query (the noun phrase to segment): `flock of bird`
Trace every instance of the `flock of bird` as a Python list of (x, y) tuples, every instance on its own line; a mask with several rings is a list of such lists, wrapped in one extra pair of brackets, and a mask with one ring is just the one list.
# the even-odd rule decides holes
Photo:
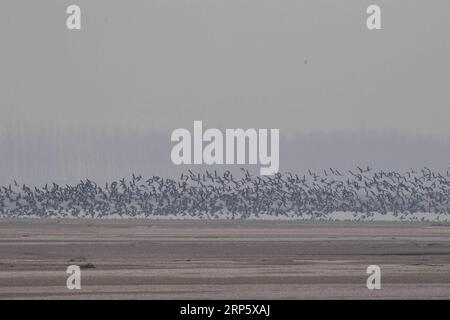
[(406, 216), (416, 213), (432, 213), (448, 215), (450, 211), (450, 171), (443, 173), (435, 172), (427, 168), (415, 171), (411, 170), (402, 174), (392, 171), (374, 171), (370, 168), (357, 168), (344, 173), (332, 168), (325, 170), (319, 174), (309, 170), (303, 175), (288, 173), (278, 174), (271, 176), (254, 176), (242, 168), (242, 174), (235, 176), (228, 171), (218, 175), (216, 171), (197, 174), (190, 171), (177, 179), (168, 179), (157, 176), (145, 179), (140, 175), (133, 174), (130, 179), (124, 179), (100, 186), (88, 179), (81, 181), (77, 184), (61, 186), (55, 183), (38, 188), (19, 184), (15, 181), (9, 185), (0, 187), (0, 216), (7, 217), (96, 217), (119, 216), (124, 217), (177, 216), (207, 218), (219, 218), (227, 216), (232, 219), (257, 217), (263, 214), (277, 216), (289, 215), (302, 218), (327, 217), (330, 213), (341, 212), (364, 213), (367, 218), (378, 214), (393, 214), (397, 216)]

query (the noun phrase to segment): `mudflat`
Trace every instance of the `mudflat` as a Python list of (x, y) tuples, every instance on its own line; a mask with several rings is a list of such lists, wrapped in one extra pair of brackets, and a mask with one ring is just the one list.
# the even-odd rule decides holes
[[(290, 221), (130, 220), (0, 219), (0, 299), (341, 299), (376, 299), (391, 298), (410, 299), (417, 298), (450, 299), (450, 225), (441, 223), (397, 222), (334, 222)], [(365, 271), (369, 265), (378, 265), (381, 269), (381, 290), (370, 290), (365, 286), (368, 275)], [(66, 285), (67, 276), (66, 270), (69, 265), (78, 265), (81, 269), (81, 290), (69, 290)]]

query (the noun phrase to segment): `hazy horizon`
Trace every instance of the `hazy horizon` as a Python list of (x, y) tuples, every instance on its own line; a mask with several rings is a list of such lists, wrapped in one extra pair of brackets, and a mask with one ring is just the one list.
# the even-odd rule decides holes
[(0, 184), (10, 183), (14, 179), (30, 183), (44, 183), (50, 181), (71, 182), (86, 178), (102, 181), (128, 176), (133, 172), (173, 176), (188, 169), (199, 170), (197, 166), (174, 166), (170, 160), (170, 133), (177, 128), (192, 128), (193, 120), (202, 120), (209, 128), (280, 128), (280, 171), (299, 171), (332, 167), (345, 169), (359, 165), (370, 165), (375, 168), (399, 170), (426, 166), (443, 171), (450, 165), (449, 89), (450, 76), (449, 1), (437, 0), (431, 5), (423, 1), (375, 1), (382, 8), (382, 30), (370, 31), (366, 28), (366, 9), (373, 1), (352, 0), (343, 2), (329, 0), (307, 1), (232, 0), (156, 1), (75, 1), (82, 8), (82, 30), (70, 31), (65, 28), (66, 8), (72, 1), (42, 1), (4, 0), (0, 12), (0, 36), (2, 40), (0, 86)]

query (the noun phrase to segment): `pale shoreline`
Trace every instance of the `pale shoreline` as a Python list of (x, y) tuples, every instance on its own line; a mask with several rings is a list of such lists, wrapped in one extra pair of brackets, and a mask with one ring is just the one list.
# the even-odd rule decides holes
[[(345, 222), (315, 221), (201, 220), (78, 219), (0, 219), (0, 299), (306, 299), (417, 298), (450, 299), (450, 227), (448, 223), (426, 222)], [(66, 267), (72, 264), (90, 266), (82, 270), (82, 290), (69, 291), (66, 287)], [(372, 264), (380, 265), (382, 272), (382, 290), (368, 290), (366, 286), (366, 267)]]
[(277, 215), (271, 214), (251, 214), (247, 217), (243, 218), (239, 215), (230, 213), (220, 213), (214, 216), (207, 214), (202, 215), (178, 214), (152, 214), (150, 215), (142, 214), (135, 215), (137, 216), (113, 214), (102, 216), (100, 212), (96, 212), (93, 216), (87, 213), (82, 213), (78, 216), (71, 216), (69, 213), (43, 217), (39, 215), (22, 215), (16, 216), (8, 214), (4, 215), (0, 215), (0, 219), (6, 220), (10, 219), (17, 220), (35, 219), (52, 220), (56, 219), (71, 220), (106, 220), (143, 221), (147, 220), (156, 221), (226, 221), (234, 220), (239, 221), (262, 221), (273, 222), (280, 221), (309, 222), (392, 222), (429, 222), (450, 223), (450, 216), (446, 214), (441, 214), (426, 212), (418, 212), (407, 214), (400, 213), (396, 214), (391, 212), (385, 214), (377, 213), (334, 212), (324, 215), (314, 213), (310, 215), (299, 215), (295, 213), (286, 213)]

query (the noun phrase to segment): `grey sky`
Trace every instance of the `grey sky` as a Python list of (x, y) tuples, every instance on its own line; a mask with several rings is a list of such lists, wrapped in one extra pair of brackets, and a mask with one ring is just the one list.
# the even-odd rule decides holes
[[(398, 0), (394, 1), (330, 0), (190, 0), (152, 1), (82, 0), (60, 1), (2, 0), (0, 6), (0, 142), (15, 150), (1, 154), (2, 162), (12, 165), (26, 179), (26, 163), (18, 165), (19, 149), (32, 144), (39, 149), (38, 137), (45, 137), (50, 129), (71, 134), (71, 149), (64, 140), (52, 152), (65, 155), (61, 161), (81, 143), (92, 143), (81, 131), (93, 129), (103, 132), (121, 132), (148, 136), (148, 146), (161, 145), (164, 150), (170, 148), (170, 132), (179, 127), (192, 128), (192, 120), (202, 120), (206, 126), (224, 128), (279, 128), (282, 135), (294, 141), (316, 140), (325, 135), (348, 134), (371, 136), (360, 143), (379, 144), (391, 135), (404, 137), (421, 152), (431, 152), (430, 163), (441, 167), (443, 160), (437, 152), (421, 148), (423, 140), (432, 137), (437, 149), (448, 144), (450, 135), (450, 61), (450, 1)], [(71, 3), (82, 7), (82, 31), (68, 31), (65, 27), (65, 9)], [(367, 5), (376, 3), (382, 7), (382, 31), (368, 31), (365, 25)], [(169, 154), (151, 155), (148, 163), (169, 161)], [(12, 178), (10, 167), (2, 166), (0, 178)], [(294, 162), (296, 155), (281, 158), (281, 164)], [(122, 165), (123, 172), (133, 170), (130, 163)], [(393, 163), (403, 163), (400, 153)], [(45, 176), (37, 168), (32, 175)], [(95, 172), (94, 165), (82, 174)], [(67, 176), (75, 178), (83, 175), (78, 173)], [(390, 164), (384, 157), (381, 163)], [(59, 173), (50, 170), (46, 175)]]

